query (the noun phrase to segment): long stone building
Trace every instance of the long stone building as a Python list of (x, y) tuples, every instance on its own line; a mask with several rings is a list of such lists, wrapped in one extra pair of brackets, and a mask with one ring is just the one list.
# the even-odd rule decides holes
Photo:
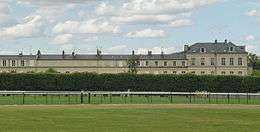
[(123, 73), (129, 71), (129, 61), (134, 55), (137, 59), (137, 65), (135, 68), (137, 73), (144, 74), (193, 74), (202, 75), (206, 74), (219, 75), (248, 75), (250, 74), (247, 62), (247, 54), (245, 46), (237, 46), (231, 42), (224, 41), (218, 43), (216, 39), (215, 42), (200, 43), (196, 43), (192, 45), (184, 45), (184, 51), (176, 53), (166, 54), (163, 53), (159, 54), (154, 54), (150, 51), (145, 55), (135, 54), (133, 50), (132, 54), (126, 55), (101, 54), (101, 51), (97, 50), (97, 54), (90, 55), (76, 54), (65, 54), (65, 51), (60, 54), (41, 54), (39, 50), (36, 55), (0, 55), (0, 72), (15, 72), (19, 73), (24, 72), (43, 72), (51, 68), (62, 73), (85, 72), (108, 73)]

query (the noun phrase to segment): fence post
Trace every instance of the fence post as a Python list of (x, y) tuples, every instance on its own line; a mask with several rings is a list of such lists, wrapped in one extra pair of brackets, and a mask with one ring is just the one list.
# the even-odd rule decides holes
[(230, 102), (230, 96), (229, 92), (227, 96), (228, 100), (228, 105)]
[(47, 105), (48, 101), (47, 96), (47, 93), (44, 95), (46, 96), (45, 99), (47, 100), (45, 100)]
[(247, 92), (247, 105), (249, 102), (249, 94)]
[(25, 104), (25, 93), (23, 91), (22, 96), (22, 104)]
[(126, 102), (127, 95), (124, 95), (124, 101), (126, 105), (127, 100)]
[(211, 101), (211, 98), (210, 93), (208, 93), (209, 103), (210, 105)]
[(70, 105), (70, 93), (68, 93), (68, 102)]
[(170, 96), (170, 103), (173, 103), (172, 93)]
[(89, 99), (91, 99), (90, 95), (91, 97), (91, 93), (89, 91), (88, 93), (88, 104), (90, 104), (91, 100)]
[(191, 104), (191, 97), (192, 93), (190, 91), (189, 101)]
[(109, 95), (110, 103), (111, 105), (112, 102), (112, 94)]
[(132, 98), (132, 94), (128, 95), (130, 96), (130, 103), (133, 103)]
[(81, 90), (80, 99), (80, 103), (83, 104), (83, 90)]

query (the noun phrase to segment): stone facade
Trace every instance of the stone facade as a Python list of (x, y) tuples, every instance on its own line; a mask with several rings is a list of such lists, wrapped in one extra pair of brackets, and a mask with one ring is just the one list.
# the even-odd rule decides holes
[(162, 54), (152, 54), (151, 50), (147, 55), (137, 55), (133, 53), (130, 55), (104, 55), (98, 50), (96, 55), (86, 55), (71, 53), (73, 54), (65, 54), (65, 52), (59, 55), (45, 55), (40, 53), (40, 51), (35, 55), (0, 55), (0, 72), (15, 72), (19, 73), (24, 72), (43, 72), (50, 68), (62, 73), (85, 72), (108, 73), (125, 73), (129, 70), (127, 61), (132, 57), (135, 56), (138, 62), (137, 73), (144, 74), (192, 74), (203, 75), (207, 74), (218, 75), (249, 75), (247, 63), (247, 53), (244, 46), (237, 46), (230, 42), (218, 42), (216, 41), (211, 43), (196, 43), (190, 46), (186, 45), (184, 47), (184, 51), (176, 53), (168, 54), (160, 53)]

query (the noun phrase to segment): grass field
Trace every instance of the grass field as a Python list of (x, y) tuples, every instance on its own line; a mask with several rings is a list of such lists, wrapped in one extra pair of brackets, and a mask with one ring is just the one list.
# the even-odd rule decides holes
[(8, 106), (4, 105), (0, 106), (0, 131), (16, 132), (28, 132), (32, 131), (45, 132), (54, 132), (58, 131), (65, 132), (73, 132), (71, 131), (83, 132), (87, 131), (92, 132), (160, 132), (168, 132), (179, 131), (183, 132), (187, 131), (198, 132), (217, 132), (221, 131), (238, 132), (258, 132), (260, 129), (260, 105), (215, 105), (169, 104), (160, 104), (162, 105), (154, 104), (130, 104), (120, 105), (104, 104), (102, 105), (32, 105), (34, 106), (26, 105), (16, 105)]
[(260, 70), (254, 70), (253, 75), (256, 76), (260, 76)]
[[(87, 103), (94, 104), (256, 104), (260, 105), (260, 96), (253, 96), (248, 98), (245, 96), (230, 96), (229, 98), (226, 96), (171, 96), (143, 96), (145, 95), (139, 96), (111, 96), (95, 95), (97, 96), (91, 95), (93, 96), (85, 96), (84, 95), (82, 104), (89, 104)], [(30, 105), (35, 104), (39, 105), (40, 104), (80, 104), (81, 100), (79, 95), (72, 95), (68, 96), (62, 95), (50, 95), (46, 96), (40, 95), (12, 95), (10, 96), (0, 96), (0, 105), (5, 105), (24, 104), (28, 104)]]

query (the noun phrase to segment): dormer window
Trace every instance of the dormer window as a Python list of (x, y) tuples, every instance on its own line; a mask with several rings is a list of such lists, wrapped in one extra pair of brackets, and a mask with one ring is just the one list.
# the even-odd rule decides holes
[(231, 52), (235, 50), (234, 49), (233, 47), (229, 47), (229, 51)]
[(200, 52), (203, 53), (207, 52), (206, 51), (206, 49), (204, 48), (200, 48)]

